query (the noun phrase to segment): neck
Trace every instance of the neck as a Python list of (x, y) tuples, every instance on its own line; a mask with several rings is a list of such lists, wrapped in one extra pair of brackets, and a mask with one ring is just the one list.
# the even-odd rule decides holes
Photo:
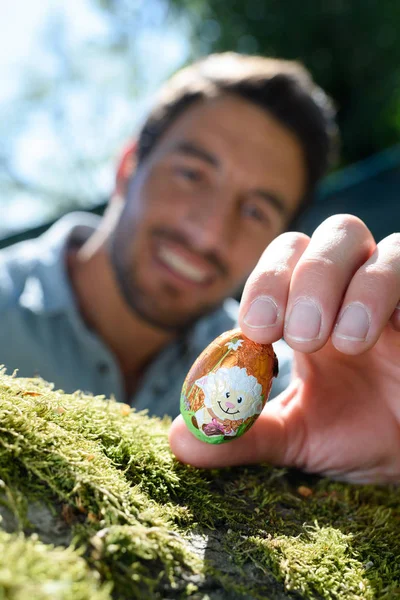
[(106, 247), (106, 239), (96, 240), (99, 235), (95, 233), (81, 249), (72, 249), (68, 254), (68, 269), (71, 282), (77, 298), (79, 308), (84, 320), (90, 328), (96, 331), (116, 357), (125, 380), (127, 391), (132, 391), (132, 383), (151, 360), (172, 337), (172, 333), (166, 333), (147, 324), (128, 307), (119, 291), (113, 272)]

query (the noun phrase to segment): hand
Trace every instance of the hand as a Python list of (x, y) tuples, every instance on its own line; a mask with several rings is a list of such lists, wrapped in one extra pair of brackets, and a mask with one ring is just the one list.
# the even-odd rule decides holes
[(293, 378), (290, 386), (275, 399), (268, 403), (253, 428), (241, 438), (218, 447), (205, 444), (194, 438), (179, 417), (172, 425), (170, 437), (171, 446), (178, 459), (202, 467), (212, 467), (261, 462), (294, 467), (352, 482), (400, 482), (400, 233), (392, 234), (377, 244), (363, 222), (351, 215), (336, 215), (323, 222), (310, 238), (302, 234), (289, 232), (278, 237), (267, 248), (245, 286), (240, 309), (239, 323), (245, 335), (257, 342), (271, 343), (283, 337), (294, 350)]

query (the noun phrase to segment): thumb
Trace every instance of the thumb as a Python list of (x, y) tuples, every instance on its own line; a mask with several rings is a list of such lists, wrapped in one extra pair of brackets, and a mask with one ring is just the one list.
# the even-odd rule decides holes
[(252, 464), (265, 462), (281, 466), (289, 466), (288, 457), (297, 455), (293, 450), (295, 445), (299, 440), (289, 440), (286, 415), (290, 415), (292, 411), (287, 412), (285, 408), (296, 390), (291, 386), (278, 397), (267, 404), (252, 428), (241, 437), (223, 444), (215, 445), (200, 441), (190, 432), (181, 415), (175, 419), (170, 429), (169, 439), (171, 450), (179, 461), (201, 468), (214, 468), (237, 465)]

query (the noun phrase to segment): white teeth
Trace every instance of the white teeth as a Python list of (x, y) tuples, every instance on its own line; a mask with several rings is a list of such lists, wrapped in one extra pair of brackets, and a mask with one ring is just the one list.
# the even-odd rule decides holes
[(174, 270), (180, 275), (194, 282), (199, 283), (205, 281), (207, 276), (204, 271), (198, 268), (180, 255), (165, 247), (159, 247), (159, 255), (165, 264)]

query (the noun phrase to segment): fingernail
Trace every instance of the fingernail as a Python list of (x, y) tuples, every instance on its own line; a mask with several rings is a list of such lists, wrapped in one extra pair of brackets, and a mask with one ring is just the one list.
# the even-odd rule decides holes
[(274, 326), (277, 322), (278, 316), (278, 308), (276, 303), (269, 296), (261, 296), (253, 300), (243, 322), (248, 326), (248, 327), (258, 329)]
[(307, 342), (317, 339), (319, 335), (321, 326), (321, 313), (317, 305), (312, 300), (306, 299), (298, 299), (292, 308), (285, 330), (285, 334), (295, 341), (302, 342)]
[(352, 341), (365, 341), (370, 327), (370, 317), (365, 307), (359, 303), (353, 303), (346, 307), (339, 320), (335, 328), (336, 335), (341, 338)]

